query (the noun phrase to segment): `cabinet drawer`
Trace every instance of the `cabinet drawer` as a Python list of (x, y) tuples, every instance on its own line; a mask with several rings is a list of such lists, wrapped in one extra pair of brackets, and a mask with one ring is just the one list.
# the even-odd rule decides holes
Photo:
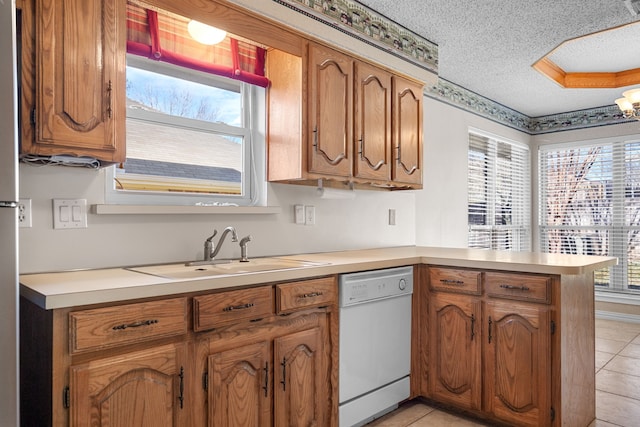
[(194, 297), (193, 301), (194, 321), (194, 331), (200, 331), (207, 330), (244, 320), (250, 320), (259, 319), (273, 314), (273, 294), (272, 285), (253, 288)]
[(306, 308), (331, 305), (336, 302), (337, 286), (335, 277), (320, 278), (302, 281), (277, 285), (276, 292), (277, 310), (278, 314), (284, 313)]
[(489, 296), (493, 297), (545, 303), (549, 304), (552, 279), (548, 276), (522, 274), (516, 273), (501, 273), (487, 272), (485, 276), (486, 284), (486, 291)]
[(443, 291), (479, 295), (481, 294), (481, 278), (482, 276), (480, 271), (449, 268), (430, 267), (429, 270), (429, 280), (431, 289), (437, 291)]
[(70, 348), (71, 353), (98, 349), (136, 342), (146, 341), (157, 338), (187, 333), (187, 317), (188, 307), (186, 298), (176, 298), (164, 300), (116, 306), (78, 311), (69, 313), (69, 326)]

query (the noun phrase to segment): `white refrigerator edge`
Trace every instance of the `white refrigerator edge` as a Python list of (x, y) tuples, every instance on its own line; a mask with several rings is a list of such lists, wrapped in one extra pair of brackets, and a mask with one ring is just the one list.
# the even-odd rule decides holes
[(0, 0), (0, 344), (2, 348), (0, 352), (0, 417), (0, 425), (10, 427), (19, 425), (19, 354), (18, 335), (18, 219), (17, 208), (18, 194), (17, 93), (15, 4), (13, 0)]

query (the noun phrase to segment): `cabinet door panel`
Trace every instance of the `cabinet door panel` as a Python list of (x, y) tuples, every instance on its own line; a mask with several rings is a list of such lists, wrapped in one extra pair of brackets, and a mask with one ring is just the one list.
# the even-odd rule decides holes
[(550, 386), (551, 367), (550, 356), (550, 315), (548, 309), (544, 306), (506, 304), (491, 301), (487, 303), (487, 332), (486, 371), (487, 409), (500, 419), (522, 425), (533, 426), (546, 425), (550, 419), (551, 393)]
[(422, 96), (422, 87), (405, 79), (394, 76), (393, 80), (395, 101), (394, 108), (394, 149), (393, 180), (399, 183), (422, 184)]
[(430, 305), (430, 387), (432, 397), (469, 409), (480, 409), (481, 403), (481, 339), (480, 328), (481, 304), (478, 299), (457, 295), (431, 294)]
[(311, 43), (309, 49), (310, 86), (309, 91), (309, 172), (346, 177), (351, 176), (352, 147), (352, 93), (353, 63), (351, 59), (346, 56), (334, 51)]
[(355, 176), (361, 178), (369, 178), (387, 181), (391, 178), (390, 172), (391, 146), (391, 74), (365, 63), (358, 62), (355, 66), (355, 125)]
[(37, 71), (36, 119), (37, 123), (36, 141), (27, 141), (23, 146), (23, 152), (33, 154), (70, 154), (92, 155), (102, 160), (113, 161), (124, 161), (124, 132), (125, 128), (124, 119), (125, 66), (124, 51), (126, 34), (121, 27), (125, 22), (124, 1), (107, 2), (98, 0), (72, 0), (56, 1), (46, 0), (37, 2)]
[(328, 395), (323, 385), (322, 364), (321, 332), (319, 327), (291, 334), (275, 339), (274, 348), (274, 388), (274, 425), (278, 427), (299, 426), (324, 426), (326, 417), (325, 410)]
[(180, 400), (180, 382), (185, 373), (179, 365), (184, 352), (183, 345), (169, 345), (115, 357), (97, 360), (70, 367), (71, 418), (70, 424), (74, 426), (111, 427), (120, 427), (139, 426), (144, 427), (175, 426), (181, 425), (180, 414), (182, 410)]
[(209, 389), (209, 427), (230, 427), (269, 426), (271, 417), (271, 382), (269, 378), (269, 364), (270, 348), (268, 342), (262, 342), (217, 353), (209, 357), (209, 371), (211, 378)]

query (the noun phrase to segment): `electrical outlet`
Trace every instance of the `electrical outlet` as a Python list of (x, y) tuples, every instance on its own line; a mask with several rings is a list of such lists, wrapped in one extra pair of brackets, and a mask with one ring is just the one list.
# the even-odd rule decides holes
[(305, 206), (305, 224), (308, 225), (315, 225), (316, 219), (315, 211), (315, 207), (313, 206)]
[(388, 221), (389, 225), (396, 225), (396, 210), (394, 209), (389, 209), (388, 214)]
[(18, 206), (18, 221), (19, 227), (24, 228), (32, 228), (32, 212), (31, 199), (19, 199)]

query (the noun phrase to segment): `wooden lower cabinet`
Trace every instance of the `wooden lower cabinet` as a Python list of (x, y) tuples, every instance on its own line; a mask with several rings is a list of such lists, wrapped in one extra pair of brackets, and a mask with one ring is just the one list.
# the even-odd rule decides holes
[(462, 408), (477, 410), (481, 409), (482, 388), (481, 367), (481, 303), (478, 298), (458, 295), (440, 294), (434, 293), (430, 299), (429, 333), (431, 346), (430, 383), (431, 396), (435, 399), (455, 405)]
[(337, 377), (338, 367), (337, 280), (335, 275), (300, 281), (265, 285), (222, 292), (184, 294), (176, 297), (46, 310), (25, 299), (21, 298), (21, 419), (23, 427), (61, 426), (82, 427), (114, 427), (209, 426), (250, 427), (338, 426)]
[(485, 409), (499, 419), (515, 425), (530, 426), (539, 426), (548, 425), (551, 421), (551, 340), (550, 315), (546, 306), (540, 307), (530, 304), (518, 304), (490, 301), (485, 304), (485, 317), (487, 324), (487, 333), (484, 357)]
[[(291, 319), (287, 318), (244, 331), (235, 329), (212, 334), (202, 345), (209, 348), (209, 354), (205, 355), (207, 368), (202, 385), (206, 388), (206, 426), (251, 427), (274, 426), (279, 427), (302, 426), (321, 426), (330, 425), (331, 413), (331, 400), (327, 354), (323, 345), (323, 337), (326, 332), (327, 316), (321, 313), (309, 313)], [(272, 336), (269, 340), (255, 341), (253, 340)]]
[(270, 369), (273, 365), (271, 358), (270, 342), (263, 341), (215, 353), (208, 357), (208, 370), (210, 379), (207, 385), (209, 402), (208, 409), (209, 426), (229, 427), (238, 426), (270, 426), (272, 417), (271, 410), (272, 391), (271, 390)]
[(552, 360), (553, 326), (550, 291), (552, 279), (547, 276), (510, 274), (494, 278), (486, 272), (462, 269), (433, 267), (426, 270), (424, 288), (417, 294), (428, 301), (426, 323), (420, 326), (427, 330), (420, 348), (427, 356), (417, 360), (426, 361), (427, 367), (417, 371), (423, 373), (421, 394), (435, 401), (474, 413), (480, 416), (514, 426), (540, 426), (557, 425), (552, 394), (553, 371)]
[(93, 360), (70, 367), (69, 401), (71, 426), (119, 427), (135, 426), (158, 427), (186, 426), (184, 392), (184, 370), (186, 353), (184, 344), (171, 344), (147, 349), (113, 357)]
[(274, 345), (274, 425), (278, 427), (299, 426), (324, 426), (329, 413), (327, 403), (329, 399), (327, 388), (324, 384), (323, 363), (320, 326), (315, 328), (287, 335), (276, 339)]

